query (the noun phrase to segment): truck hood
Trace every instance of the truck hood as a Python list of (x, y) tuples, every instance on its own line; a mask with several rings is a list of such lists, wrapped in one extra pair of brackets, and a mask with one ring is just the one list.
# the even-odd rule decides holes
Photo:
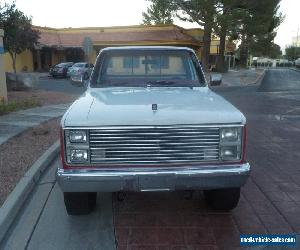
[[(211, 91), (208, 87), (190, 88), (177, 87), (138, 88), (90, 88), (77, 100), (73, 103), (64, 116), (63, 121), (63, 126), (67, 127), (78, 126), (88, 127), (112, 125), (164, 125), (187, 124), (229, 124), (234, 123), (243, 124), (246, 120), (242, 113), (232, 105), (220, 96)], [(153, 110), (153, 104), (157, 104), (157, 110)]]

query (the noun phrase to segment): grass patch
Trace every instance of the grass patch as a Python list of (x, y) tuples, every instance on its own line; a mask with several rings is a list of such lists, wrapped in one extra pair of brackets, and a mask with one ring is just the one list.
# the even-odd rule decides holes
[(3, 115), (12, 112), (25, 109), (41, 106), (41, 104), (39, 101), (32, 99), (27, 99), (29, 100), (19, 101), (21, 102), (15, 101), (10, 102), (7, 104), (0, 103), (0, 115)]

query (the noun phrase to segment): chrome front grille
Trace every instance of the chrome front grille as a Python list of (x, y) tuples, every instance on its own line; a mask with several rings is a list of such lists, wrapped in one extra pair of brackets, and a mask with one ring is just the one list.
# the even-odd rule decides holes
[(219, 152), (220, 130), (218, 127), (205, 127), (193, 125), (178, 125), (176, 126), (133, 126), (111, 127), (105, 127), (94, 129), (89, 131), (90, 154), (90, 160), (92, 164), (130, 164), (139, 165), (177, 163), (189, 163), (219, 161)]

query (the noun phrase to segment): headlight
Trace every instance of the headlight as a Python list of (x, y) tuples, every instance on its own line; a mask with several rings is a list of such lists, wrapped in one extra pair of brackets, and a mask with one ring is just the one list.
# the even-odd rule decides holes
[(72, 143), (83, 143), (87, 142), (87, 136), (86, 131), (82, 130), (74, 131), (70, 130), (72, 131), (69, 131), (69, 141)]
[(240, 159), (240, 155), (239, 153), (238, 146), (224, 146), (222, 147), (221, 148), (221, 159), (224, 160), (236, 160)]
[(240, 134), (241, 129), (236, 127), (229, 127), (227, 128), (222, 128), (221, 131), (221, 141), (223, 142), (230, 141), (230, 142), (239, 140)]
[(224, 161), (237, 161), (241, 160), (242, 152), (242, 139), (241, 141), (242, 135), (242, 127), (225, 127), (220, 129), (220, 159)]
[(89, 153), (89, 147), (88, 130), (74, 129), (65, 129), (64, 131), (65, 145), (65, 158), (66, 162), (73, 165), (74, 163), (74, 166), (82, 164), (88, 164), (90, 160)]
[(73, 162), (79, 163), (83, 162), (87, 162), (88, 160), (88, 150), (84, 149), (74, 149), (70, 151), (70, 161)]

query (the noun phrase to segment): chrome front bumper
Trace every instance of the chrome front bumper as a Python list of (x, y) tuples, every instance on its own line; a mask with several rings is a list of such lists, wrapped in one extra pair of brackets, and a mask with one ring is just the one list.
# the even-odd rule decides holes
[(57, 180), (63, 192), (107, 192), (130, 191), (162, 191), (183, 190), (214, 189), (235, 187), (239, 187), (245, 184), (250, 172), (250, 166), (247, 162), (243, 164), (226, 165), (182, 167), (163, 168), (158, 167), (154, 168), (144, 168), (89, 170), (82, 170), (78, 169), (66, 170), (59, 168), (57, 172)]

